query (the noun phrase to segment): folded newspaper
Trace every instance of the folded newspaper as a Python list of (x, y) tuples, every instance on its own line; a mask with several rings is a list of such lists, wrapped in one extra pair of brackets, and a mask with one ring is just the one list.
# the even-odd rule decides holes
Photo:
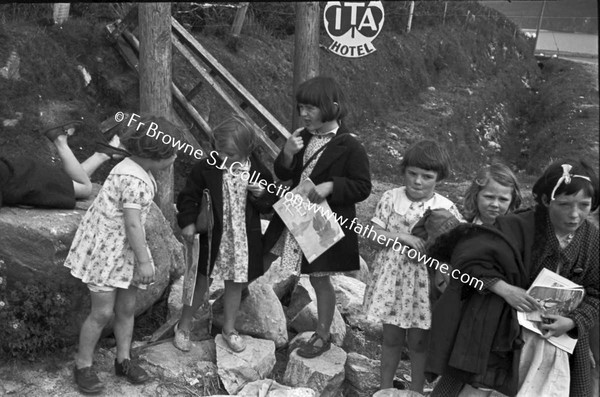
[(296, 188), (292, 190), (293, 198), (286, 193), (287, 198), (285, 197), (276, 202), (273, 207), (298, 243), (309, 263), (311, 263), (332, 246), (344, 237), (343, 231), (336, 218), (337, 215), (331, 210), (326, 200), (319, 203), (311, 203), (307, 198), (308, 194), (316, 187), (310, 179), (306, 179), (299, 184)]
[[(542, 332), (540, 328), (543, 323), (543, 317), (550, 314), (566, 316), (580, 304), (583, 299), (585, 293), (583, 287), (561, 276), (556, 273), (544, 268), (539, 274), (529, 289), (528, 294), (535, 298), (543, 308), (530, 313), (518, 312), (518, 320), (520, 325), (542, 336)], [(566, 333), (561, 336), (548, 338), (548, 342), (569, 353), (572, 353), (577, 342), (577, 339), (571, 338)]]

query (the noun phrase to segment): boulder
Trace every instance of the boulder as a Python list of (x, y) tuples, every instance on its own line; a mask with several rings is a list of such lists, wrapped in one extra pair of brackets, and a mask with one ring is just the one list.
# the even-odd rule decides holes
[(344, 395), (356, 397), (371, 397), (379, 389), (380, 381), (380, 362), (377, 360), (372, 360), (362, 355), (355, 352), (349, 352), (347, 358), (345, 368), (345, 381), (347, 390)]
[(249, 383), (236, 395), (239, 397), (255, 397), (259, 396), (264, 397), (315, 397), (316, 395), (314, 390), (307, 388), (295, 388), (282, 385), (271, 379), (263, 379), (265, 380), (260, 380)]
[(393, 388), (388, 388), (390, 389), (385, 389), (378, 391), (374, 394), (373, 393), (373, 397), (422, 397), (423, 395), (417, 392), (408, 390), (400, 390)]
[(282, 264), (281, 257), (278, 257), (271, 265), (265, 274), (257, 279), (254, 283), (265, 284), (271, 286), (279, 300), (287, 294), (291, 292), (298, 281), (299, 276), (295, 270), (285, 268)]
[[(345, 375), (345, 364), (347, 355), (342, 349), (332, 344), (330, 349), (318, 357), (307, 359), (298, 356), (296, 348), (291, 352), (284, 376), (283, 383), (295, 387), (306, 387), (316, 391), (316, 395), (322, 397), (337, 397), (340, 393), (341, 388)], [(299, 335), (293, 340), (292, 345), (296, 346), (301, 343), (308, 340), (313, 332), (306, 332)]]
[[(79, 201), (74, 210), (42, 209), (29, 209), (13, 207), (0, 207), (0, 257), (5, 261), (7, 268), (8, 289), (13, 288), (16, 282), (27, 283), (38, 281), (54, 288), (66, 298), (68, 307), (60, 328), (56, 330), (57, 334), (71, 341), (75, 341), (79, 332), (81, 324), (89, 312), (90, 306), (90, 294), (86, 286), (79, 280), (71, 276), (69, 269), (63, 266), (73, 238), (83, 216), (93, 201), (100, 187), (95, 184), (93, 197), (85, 201)], [(145, 290), (140, 290), (137, 297), (135, 314), (139, 315), (151, 307), (163, 295), (171, 276), (177, 277), (182, 274), (184, 261), (183, 246), (174, 236), (171, 228), (158, 207), (153, 203), (145, 225), (147, 239), (156, 267), (156, 281)]]
[[(273, 341), (277, 348), (285, 346), (288, 342), (286, 318), (281, 304), (271, 287), (265, 284), (251, 283), (249, 286), (249, 294), (241, 303), (236, 320), (235, 326), (239, 333)], [(213, 322), (216, 327), (221, 328), (223, 323), (223, 313), (222, 296), (213, 303)]]
[(254, 381), (264, 379), (270, 374), (274, 367), (276, 362), (275, 353), (275, 345), (273, 341), (260, 339), (256, 339), (246, 335), (242, 336), (246, 343), (246, 349), (240, 353), (236, 353), (230, 350), (222, 335), (218, 334), (215, 339), (217, 359), (218, 374), (224, 386), (228, 393), (235, 395), (247, 384)]
[(355, 315), (363, 312), (362, 307), (364, 294), (366, 286), (363, 282), (357, 279), (343, 275), (331, 276), (332, 285), (333, 284), (336, 296), (336, 304), (341, 314), (345, 316), (348, 315)]

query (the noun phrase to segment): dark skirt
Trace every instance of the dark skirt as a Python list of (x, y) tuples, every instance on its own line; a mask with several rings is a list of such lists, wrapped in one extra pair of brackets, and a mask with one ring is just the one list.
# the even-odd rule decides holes
[(0, 156), (0, 206), (13, 206), (24, 205), (42, 208), (73, 209), (76, 203), (73, 181), (61, 168), (40, 163), (32, 158), (24, 157), (9, 159)]

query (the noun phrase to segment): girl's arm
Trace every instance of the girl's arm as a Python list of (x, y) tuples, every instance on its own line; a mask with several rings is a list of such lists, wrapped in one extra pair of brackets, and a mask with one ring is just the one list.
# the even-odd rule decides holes
[(352, 136), (348, 136), (346, 140), (346, 145), (350, 151), (347, 162), (345, 176), (332, 176), (333, 187), (332, 192), (328, 199), (329, 203), (333, 205), (344, 205), (353, 204), (364, 200), (371, 194), (371, 177), (368, 157), (366, 152), (362, 145)]
[(394, 240), (397, 238), (400, 243), (407, 246), (415, 249), (420, 252), (425, 253), (425, 241), (418, 237), (408, 233), (400, 232), (390, 232), (386, 230), (380, 226), (374, 223), (372, 223), (373, 230), (377, 233), (377, 236), (381, 235), (385, 237), (385, 241), (381, 244), (376, 241), (378, 237), (368, 239), (374, 241), (378, 245), (385, 247), (389, 239)]
[(144, 229), (141, 221), (140, 210), (131, 208), (123, 208), (126, 236), (128, 241), (134, 252), (136, 263), (134, 271), (133, 281), (143, 284), (149, 284), (153, 282), (155, 277), (154, 270), (146, 243)]

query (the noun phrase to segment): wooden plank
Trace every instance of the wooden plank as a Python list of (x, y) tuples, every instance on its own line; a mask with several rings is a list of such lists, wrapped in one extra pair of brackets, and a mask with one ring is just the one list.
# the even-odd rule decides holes
[(185, 98), (189, 101), (193, 99), (201, 90), (203, 85), (203, 82), (201, 81), (188, 92), (185, 96)]
[(261, 105), (259, 101), (238, 82), (211, 54), (178, 22), (172, 17), (172, 24), (175, 31), (185, 44), (192, 48), (197, 56), (212, 69), (217, 72), (219, 76), (235, 93), (243, 98), (257, 114), (258, 114), (274, 129), (283, 137), (287, 139), (290, 135), (286, 128), (265, 108)]
[[(212, 131), (209, 126), (193, 107), (186, 101), (184, 96), (173, 82), (171, 87), (176, 100), (183, 107), (188, 111), (200, 129), (210, 138)], [(127, 54), (126, 61), (137, 74), (138, 68), (137, 56), (129, 46), (130, 45), (134, 47), (137, 51), (139, 48), (139, 43), (135, 37), (128, 31), (124, 31), (123, 35), (129, 43), (129, 45), (121, 38), (121, 44), (119, 47), (119, 51)], [(177, 114), (175, 114), (176, 122), (181, 128), (185, 139), (193, 146), (200, 149), (206, 156), (210, 151), (206, 151), (194, 136), (188, 128), (185, 128), (185, 124)], [(192, 109), (194, 113), (190, 113)]]
[(259, 140), (269, 156), (271, 156), (274, 160), (276, 158), (280, 150), (277, 146), (255, 122), (248, 117), (246, 113), (236, 102), (210, 74), (196, 59), (194, 55), (190, 52), (176, 36), (172, 34), (172, 41), (175, 48), (184, 56), (209, 84), (225, 101), (237, 114), (245, 118), (255, 127)]

